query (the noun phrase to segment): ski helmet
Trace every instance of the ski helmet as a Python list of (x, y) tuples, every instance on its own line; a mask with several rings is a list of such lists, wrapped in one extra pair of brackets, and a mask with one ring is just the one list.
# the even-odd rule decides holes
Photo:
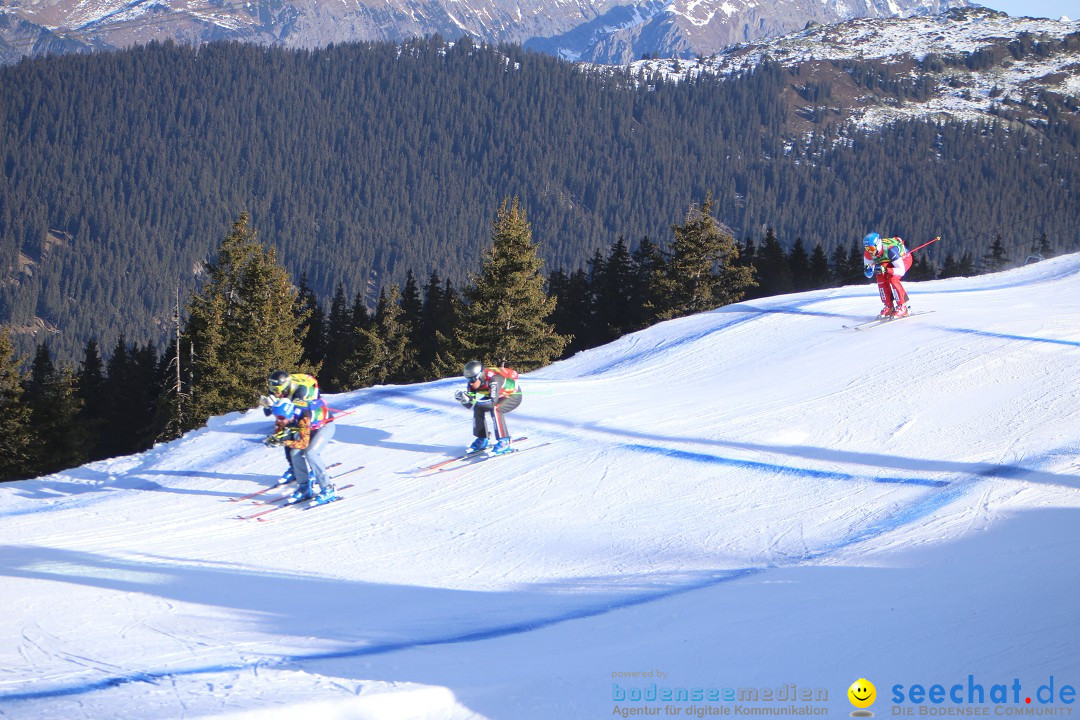
[(279, 395), (284, 395), (291, 383), (291, 378), (288, 372), (279, 370), (273, 372), (269, 375), (268, 382), (269, 388), (272, 394)]
[(874, 252), (880, 252), (882, 243), (879, 233), (875, 232), (871, 232), (864, 237), (863, 244), (866, 249), (873, 249)]
[(291, 419), (295, 411), (295, 405), (292, 401), (285, 398), (281, 398), (274, 403), (271, 408), (272, 413), (277, 417), (283, 419)]
[(483, 366), (481, 362), (477, 360), (471, 360), (465, 364), (463, 372), (464, 377), (470, 380), (474, 380), (478, 379), (483, 370)]

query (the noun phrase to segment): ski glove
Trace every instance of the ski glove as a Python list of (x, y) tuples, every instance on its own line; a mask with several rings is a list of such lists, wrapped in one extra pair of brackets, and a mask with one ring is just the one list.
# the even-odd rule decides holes
[(884, 265), (879, 265), (876, 269), (877, 274), (883, 275), (887, 273), (888, 266)]
[(864, 274), (867, 279), (874, 277), (874, 267), (869, 265), (864, 267)]
[(465, 407), (470, 409), (474, 403), (474, 398), (470, 394), (462, 390), (460, 390), (455, 393), (455, 399)]
[(282, 446), (286, 441), (298, 439), (298, 431), (294, 428), (286, 428), (269, 436), (263, 441), (267, 446), (274, 447)]

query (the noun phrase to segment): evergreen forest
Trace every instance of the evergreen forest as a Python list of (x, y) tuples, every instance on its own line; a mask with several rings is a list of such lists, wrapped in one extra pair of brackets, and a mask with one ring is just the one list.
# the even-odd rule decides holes
[[(22, 357), (58, 388), (92, 365), (89, 342), (113, 350), (105, 365), (161, 378), (178, 300), (206, 291), (222, 236), (241, 214), (289, 278), (310, 311), (305, 322), (327, 322), (318, 338), (367, 328), (368, 355), (341, 366), (339, 381), (395, 377), (392, 364), (371, 360), (389, 336), (395, 312), (428, 312), (427, 327), (446, 326), (446, 310), (482, 285), (494, 214), (506, 197), (518, 198), (551, 296), (561, 298), (550, 318), (564, 354), (662, 317), (671, 308), (624, 304), (629, 315), (616, 319), (601, 285), (649, 286), (663, 265), (682, 262), (674, 248), (689, 207), (708, 197), (709, 212), (739, 244), (740, 260), (725, 250), (717, 258), (755, 272), (754, 294), (806, 289), (807, 277), (824, 284), (845, 281), (860, 238), (870, 230), (905, 236), (911, 244), (942, 236), (921, 258), (923, 276), (986, 270), (1075, 247), (1080, 236), (1080, 136), (1075, 123), (1053, 121), (1031, 133), (1006, 120), (978, 123), (911, 121), (868, 132), (822, 122), (809, 134), (791, 131), (783, 98), (789, 72), (769, 63), (735, 78), (700, 77), (679, 83), (594, 70), (511, 46), (448, 45), (438, 37), (404, 43), (345, 44), (312, 51), (223, 43), (194, 48), (159, 42), (119, 52), (39, 58), (0, 68), (0, 322), (10, 328), (11, 358)], [(430, 370), (441, 352), (428, 334), (423, 357), (418, 364)], [(306, 353), (331, 357), (342, 349), (328, 341)], [(716, 303), (734, 297), (711, 288)]]

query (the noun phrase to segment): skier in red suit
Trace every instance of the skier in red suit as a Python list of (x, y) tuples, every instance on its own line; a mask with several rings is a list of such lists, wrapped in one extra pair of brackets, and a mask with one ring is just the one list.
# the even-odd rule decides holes
[(878, 318), (904, 317), (909, 314), (908, 295), (900, 280), (912, 265), (912, 258), (900, 237), (883, 238), (875, 231), (865, 237), (863, 242), (865, 274), (868, 279), (876, 276), (879, 293), (884, 306)]

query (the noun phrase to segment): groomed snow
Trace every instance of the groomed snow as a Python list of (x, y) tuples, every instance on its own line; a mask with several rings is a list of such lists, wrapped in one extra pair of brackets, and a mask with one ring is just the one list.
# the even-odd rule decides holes
[[(236, 519), (261, 507), (229, 500), (268, 485), (284, 468), (282, 453), (259, 445), (270, 424), (258, 410), (213, 419), (208, 427), (140, 455), (100, 462), (40, 479), (0, 485), (0, 719), (90, 718), (607, 718), (650, 709), (662, 716), (803, 708), (841, 718), (853, 710), (846, 689), (860, 677), (876, 683), (878, 717), (928, 709), (1077, 711), (1062, 688), (1080, 688), (1080, 570), (1075, 559), (1080, 542), (1080, 256), (1072, 255), (991, 276), (909, 284), (915, 309), (933, 312), (864, 333), (840, 328), (877, 313), (879, 302), (871, 284), (752, 301), (659, 325), (524, 377), (525, 402), (507, 419), (524, 452), (423, 478), (408, 471), (454, 455), (471, 439), (470, 414), (451, 399), (461, 380), (363, 390), (330, 398), (344, 415), (326, 457), (353, 487), (342, 502), (309, 511), (286, 508), (264, 523)], [(1009, 685), (1008, 703), (912, 703), (906, 695), (914, 686), (969, 685)], [(648, 699), (652, 689), (775, 688), (774, 700), (678, 702)], [(790, 687), (821, 697), (809, 703), (775, 700)], [(1039, 688), (1053, 682), (1056, 702), (1042, 705)]]

